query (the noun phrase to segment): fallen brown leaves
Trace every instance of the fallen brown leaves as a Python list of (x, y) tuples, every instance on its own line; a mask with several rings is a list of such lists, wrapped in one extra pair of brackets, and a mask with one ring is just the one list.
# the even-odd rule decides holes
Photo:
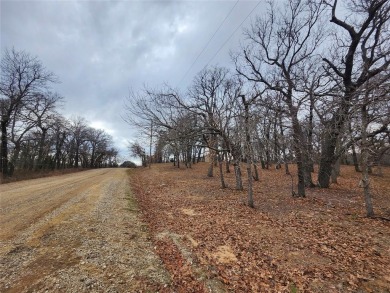
[[(290, 196), (290, 180), (283, 170), (261, 170), (261, 180), (254, 185), (255, 210), (245, 206), (246, 192), (240, 192), (230, 188), (220, 189), (218, 178), (206, 178), (207, 164), (196, 164), (192, 169), (177, 169), (167, 164), (153, 165), (151, 169), (137, 169), (131, 173), (131, 182), (143, 215), (149, 226), (154, 239), (155, 247), (171, 274), (174, 290), (181, 292), (390, 292), (390, 222), (365, 218), (364, 200), (358, 184), (360, 176), (349, 167), (343, 167), (339, 183), (328, 189), (308, 189), (306, 199), (295, 199)], [(383, 169), (384, 177), (372, 177), (374, 205), (377, 215), (390, 218), (390, 169)], [(234, 187), (234, 174), (225, 174), (228, 187)]]

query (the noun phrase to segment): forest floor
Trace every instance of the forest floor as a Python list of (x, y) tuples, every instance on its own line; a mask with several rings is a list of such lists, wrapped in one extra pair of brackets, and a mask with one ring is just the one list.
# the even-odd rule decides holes
[[(175, 292), (390, 292), (390, 222), (383, 219), (369, 219), (365, 217), (363, 191), (359, 186), (360, 174), (355, 172), (351, 166), (342, 166), (338, 184), (333, 184), (330, 189), (307, 188), (307, 197), (302, 199), (291, 198), (291, 178), (281, 169), (260, 170), (260, 181), (254, 183), (254, 210), (246, 205), (246, 191), (236, 191), (233, 172), (224, 175), (229, 188), (221, 189), (216, 167), (213, 179), (206, 176), (208, 164), (200, 163), (189, 169), (178, 169), (169, 164), (152, 165), (151, 169), (147, 168), (129, 171), (133, 191), (136, 195), (143, 218), (148, 224), (155, 250), (162, 260), (172, 279), (171, 285)], [(374, 210), (379, 217), (390, 218), (390, 168), (383, 168), (383, 176), (371, 176)]]

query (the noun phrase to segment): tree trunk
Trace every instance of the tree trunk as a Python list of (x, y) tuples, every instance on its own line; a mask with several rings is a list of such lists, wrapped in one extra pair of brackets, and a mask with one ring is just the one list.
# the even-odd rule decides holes
[(250, 137), (249, 126), (249, 103), (247, 103), (244, 96), (242, 96), (242, 100), (244, 105), (245, 113), (244, 119), (245, 131), (245, 155), (247, 167), (248, 185), (248, 206), (252, 208), (254, 208), (253, 194), (253, 188), (252, 167), (252, 153)]
[(192, 163), (193, 165), (196, 164), (197, 156), (197, 154), (195, 146), (192, 146), (192, 152), (193, 150), (192, 157)]
[(331, 178), (331, 182), (337, 184), (337, 177), (341, 176), (340, 175), (340, 164), (341, 158), (339, 157), (333, 165), (332, 167)]
[(266, 137), (266, 142), (265, 147), (266, 145), (265, 152), (265, 157), (266, 161), (265, 163), (266, 169), (269, 169), (270, 165), (270, 152), (269, 147), (270, 149), (270, 142), (269, 144), (270, 138), (270, 127), (268, 126), (266, 130), (265, 139)]
[(192, 147), (193, 146), (189, 145), (187, 147), (187, 157), (188, 167), (191, 168), (192, 168)]
[(334, 151), (336, 147), (336, 141), (335, 137), (329, 134), (325, 137), (322, 148), (320, 163), (318, 177), (319, 188), (329, 188), (331, 172), (332, 170)]
[(254, 170), (255, 176), (254, 174), (254, 179), (255, 181), (259, 181), (259, 175), (258, 168), (256, 163), (253, 163)]
[(370, 189), (369, 168), (368, 159), (369, 155), (368, 150), (367, 131), (368, 121), (368, 113), (366, 105), (364, 105), (361, 110), (362, 112), (362, 126), (361, 130), (362, 142), (361, 158), (362, 166), (362, 183), (364, 191), (364, 195), (367, 217), (373, 217), (374, 213), (371, 194)]
[(4, 178), (8, 177), (8, 149), (7, 130), (7, 121), (1, 121), (1, 170), (3, 177)]
[(266, 169), (266, 165), (265, 162), (261, 156), (260, 158), (261, 166), (263, 170)]
[(12, 157), (9, 163), (8, 170), (9, 168), (8, 172), (9, 176), (13, 176), (15, 169), (19, 164), (18, 165), (19, 160), (19, 156), (21, 149), (20, 141), (19, 141), (15, 143), (14, 150)]
[(242, 175), (240, 165), (239, 163), (235, 163), (234, 166), (235, 175), (236, 181), (236, 190), (243, 190), (242, 177)]
[(285, 168), (285, 173), (286, 175), (290, 175), (288, 163), (286, 152), (286, 146), (284, 138), (284, 132), (282, 122), (282, 117), (279, 112), (279, 124), (280, 132), (282, 139), (282, 151)]
[(304, 174), (305, 180), (304, 178), (305, 186), (306, 187), (313, 188), (317, 186), (313, 183), (311, 173), (311, 169), (313, 165), (309, 161), (309, 164), (304, 164)]
[[(301, 139), (300, 147), (302, 155), (304, 168), (304, 177), (305, 187), (313, 188), (315, 185), (312, 180), (311, 172), (314, 172), (313, 159), (313, 150), (312, 141), (313, 131), (312, 127), (313, 123), (313, 110), (311, 106), (309, 117), (309, 124), (305, 132), (303, 131), (301, 127), (297, 128), (299, 138)], [(299, 124), (299, 121), (296, 122)]]
[(228, 154), (226, 151), (224, 154), (226, 162), (225, 163), (225, 171), (226, 173), (230, 173), (230, 163), (229, 159)]
[[(301, 151), (298, 145), (297, 147), (296, 145), (295, 150), (297, 163), (298, 175), (298, 192), (297, 196), (300, 197), (305, 197), (305, 172), (303, 160)], [(297, 136), (295, 133), (294, 138), (295, 143), (293, 144), (299, 143), (299, 139), (295, 136)]]
[(242, 178), (241, 167), (240, 169), (241, 152), (240, 148), (238, 148), (234, 145), (232, 145), (232, 154), (234, 170), (235, 174), (236, 184), (236, 190), (243, 190)]
[(199, 147), (197, 158), (197, 163), (199, 163), (201, 159), (202, 149), (202, 147)]
[(28, 145), (25, 145), (21, 155), (20, 156), (21, 161), (20, 168), (23, 169), (28, 169), (29, 152), (29, 143), (26, 144)]
[(301, 127), (299, 123), (298, 116), (297, 108), (292, 105), (292, 101), (289, 99), (290, 116), (291, 114), (293, 133), (293, 138), (294, 144), (293, 144), (296, 157), (298, 172), (298, 192), (297, 197), (305, 197), (305, 168), (304, 157), (302, 151), (303, 141), (302, 136), (303, 136)]
[[(313, 132), (314, 126), (313, 122), (314, 118), (314, 102), (315, 104), (314, 95), (310, 93), (310, 98), (309, 119), (309, 123), (307, 135), (307, 154), (308, 160), (306, 166), (308, 172), (314, 172), (314, 168), (313, 149)], [(311, 176), (310, 177), (310, 182), (309, 187), (314, 187), (314, 184), (312, 183)]]
[(224, 182), (223, 166), (223, 162), (222, 157), (219, 153), (218, 155), (218, 159), (220, 175), (221, 187), (223, 189), (227, 188), (226, 187), (225, 180)]
[(37, 163), (35, 167), (35, 170), (42, 169), (43, 167), (43, 156), (45, 144), (46, 135), (47, 131), (47, 129), (43, 128), (42, 131), (41, 140), (40, 138), (38, 154)]
[(213, 172), (214, 164), (213, 160), (214, 162), (214, 158), (212, 157), (210, 157), (210, 159), (208, 171), (207, 176), (209, 177), (213, 177)]
[[(310, 158), (310, 152), (307, 148), (303, 156), (304, 160), (304, 172), (305, 180), (304, 178), (305, 186), (306, 187), (312, 188), (316, 186), (315, 185), (312, 180), (312, 176), (311, 175), (312, 169), (314, 169), (312, 160)], [(309, 148), (309, 146), (306, 147)]]
[(286, 175), (290, 175), (288, 162), (286, 160), (284, 166), (285, 164), (285, 173)]
[(337, 173), (335, 169), (335, 167), (333, 164), (331, 172), (331, 182), (332, 184), (336, 184), (338, 183), (337, 180), (337, 176), (338, 178)]
[(329, 124), (330, 129), (325, 132), (325, 137), (323, 142), (322, 147), (318, 176), (319, 188), (329, 188), (331, 172), (335, 159), (335, 151), (337, 144), (338, 139), (344, 124), (349, 111), (350, 103), (351, 92), (347, 92), (344, 96), (340, 107), (334, 115), (331, 120)]
[(273, 127), (273, 131), (274, 149), (274, 159), (273, 157), (275, 164), (276, 162), (276, 169), (279, 169), (280, 167), (280, 152), (279, 148), (280, 148), (278, 141), (277, 132), (277, 123), (278, 121), (275, 117)]
[(96, 167), (95, 160), (95, 148), (93, 145), (91, 153), (90, 165), (90, 168), (92, 168)]
[(76, 146), (75, 160), (74, 167), (77, 168), (78, 168), (79, 164), (79, 145)]
[(64, 131), (61, 138), (61, 133), (58, 134), (56, 142), (56, 148), (55, 159), (55, 163), (56, 169), (60, 169), (61, 167), (61, 149), (65, 139), (66, 134)]
[(213, 177), (213, 172), (215, 166), (216, 168), (218, 164), (217, 159), (217, 154), (215, 150), (213, 150), (218, 148), (217, 139), (215, 135), (211, 133), (210, 138), (210, 145), (208, 146), (211, 146), (215, 149), (209, 148), (210, 156), (210, 163), (207, 175), (209, 177)]
[(151, 168), (152, 160), (152, 152), (153, 136), (153, 121), (151, 121), (150, 136), (149, 152), (149, 168)]
[(252, 208), (254, 208), (253, 193), (253, 182), (252, 175), (251, 160), (247, 159), (247, 167), (248, 185), (248, 206)]
[(357, 155), (356, 150), (354, 145), (353, 143), (351, 147), (352, 149), (352, 156), (354, 167), (356, 172), (360, 172), (360, 171)]
[[(360, 172), (359, 164), (355, 147), (355, 144), (352, 144), (351, 146), (352, 154), (352, 158), (354, 166), (356, 172)], [(350, 120), (349, 123), (348, 128), (349, 126), (350, 139), (353, 139), (353, 135), (352, 124)]]

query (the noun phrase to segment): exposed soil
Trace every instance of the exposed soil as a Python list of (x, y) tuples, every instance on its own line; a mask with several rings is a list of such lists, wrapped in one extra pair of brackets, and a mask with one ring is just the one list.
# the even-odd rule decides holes
[(55, 177), (38, 179), (0, 185), (0, 240), (0, 292), (165, 292), (171, 292), (170, 278), (161, 261), (154, 251), (147, 229), (138, 216), (138, 208), (130, 192), (126, 169), (99, 169)]
[[(206, 177), (207, 163), (200, 163), (189, 169), (178, 169), (169, 164), (153, 165), (151, 169), (138, 169), (131, 172), (131, 183), (137, 196), (144, 219), (148, 222), (158, 253), (172, 277), (172, 285), (176, 292), (390, 292), (390, 222), (382, 219), (366, 219), (362, 190), (358, 185), (361, 174), (354, 172), (352, 168), (343, 166), (337, 185), (332, 185), (330, 189), (308, 189), (306, 199), (291, 198), (291, 178), (281, 170), (260, 170), (260, 181), (254, 184), (255, 210), (246, 206), (246, 191), (235, 191), (234, 174), (225, 174), (229, 188), (221, 190), (218, 175), (214, 173), (214, 178)], [(390, 168), (383, 169), (383, 177), (373, 176), (371, 182), (376, 214), (384, 218), (390, 218)]]

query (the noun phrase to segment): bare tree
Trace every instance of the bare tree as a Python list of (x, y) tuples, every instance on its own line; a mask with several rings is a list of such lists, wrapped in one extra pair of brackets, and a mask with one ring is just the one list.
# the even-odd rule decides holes
[(245, 158), (247, 167), (248, 187), (248, 206), (254, 209), (253, 190), (253, 177), (252, 173), (253, 155), (252, 144), (251, 133), (251, 129), (253, 129), (250, 124), (251, 124), (250, 117), (250, 107), (259, 95), (255, 94), (248, 99), (245, 95), (241, 95), (243, 107), (244, 107), (243, 116), (244, 123), (245, 141)]
[(238, 114), (239, 95), (241, 94), (242, 83), (240, 80), (232, 78), (226, 68), (215, 66), (201, 71), (194, 79), (194, 84), (190, 87), (187, 100), (178, 100), (179, 105), (188, 111), (198, 116), (200, 121), (199, 130), (199, 136), (201, 134), (210, 154), (210, 163), (207, 176), (212, 177), (214, 164), (218, 158), (220, 168), (219, 168), (222, 187), (226, 186), (223, 181), (222, 153), (228, 153), (232, 156), (235, 169), (236, 181), (236, 188), (240, 190), (242, 189), (240, 162), (242, 158), (241, 143), (242, 141), (240, 135), (234, 135), (235, 123), (235, 118)]
[(58, 169), (66, 167), (65, 166), (65, 160), (66, 162), (65, 155), (65, 145), (66, 139), (69, 134), (69, 122), (63, 117), (59, 115), (55, 117), (55, 123), (53, 124), (52, 131), (53, 140), (54, 154), (54, 168)]
[[(228, 76), (228, 72), (225, 68), (217, 67), (203, 69), (194, 79), (194, 82), (185, 97), (167, 86), (159, 90), (145, 90), (143, 94), (132, 94), (129, 103), (127, 121), (144, 129), (148, 129), (147, 121), (153, 121), (153, 125), (156, 135), (164, 135), (164, 141), (169, 142), (175, 153), (175, 158), (178, 158), (182, 148), (182, 157), (186, 159), (188, 167), (190, 161), (191, 153), (195, 145), (198, 150), (206, 147), (211, 155), (211, 160), (208, 172), (208, 177), (213, 175), (214, 162), (222, 164), (222, 153), (230, 153), (237, 162), (235, 169), (239, 169), (239, 163), (242, 157), (240, 151), (239, 142), (233, 143), (231, 133), (236, 102), (239, 92), (240, 84)], [(222, 188), (224, 186), (222, 168), (219, 168)], [(238, 185), (242, 188), (242, 184)]]
[(6, 50), (1, 61), (1, 76), (0, 87), (1, 99), (0, 103), (1, 119), (1, 171), (4, 177), (9, 176), (8, 159), (8, 136), (7, 129), (12, 119), (12, 117), (33, 99), (35, 95), (46, 90), (50, 83), (54, 82), (55, 78), (53, 74), (45, 69), (39, 60), (25, 52), (13, 50)]
[(8, 143), (11, 142), (11, 145), (9, 145), (9, 152), (10, 160), (8, 163), (8, 175), (12, 176), (15, 170), (19, 164), (19, 156), (21, 149), (23, 143), (27, 140), (31, 139), (31, 131), (34, 130), (37, 124), (35, 120), (30, 118), (31, 112), (26, 109), (26, 107), (21, 107), (23, 108), (19, 110), (12, 116), (11, 121), (12, 121), (9, 126), (9, 139)]
[[(369, 140), (371, 134), (370, 128), (382, 129), (390, 135), (390, 111), (389, 103), (390, 101), (389, 95), (390, 91), (390, 80), (388, 74), (383, 74), (375, 77), (362, 88), (362, 94), (354, 97), (354, 108), (358, 108), (359, 113), (361, 116), (361, 125), (360, 129), (361, 137), (360, 148), (361, 154), (361, 165), (362, 175), (361, 186), (363, 187), (367, 216), (372, 218), (374, 215), (374, 211), (373, 207), (369, 175), (372, 162), (375, 157), (375, 149)], [(386, 147), (390, 148), (390, 144)]]
[(73, 165), (74, 168), (78, 168), (79, 166), (80, 152), (80, 148), (83, 143), (88, 140), (88, 130), (87, 121), (82, 117), (77, 116), (72, 119), (71, 118), (70, 127), (70, 131), (72, 135), (72, 148), (73, 146), (72, 154), (70, 158), (71, 162), (70, 165)]
[(99, 167), (99, 163), (105, 154), (112, 139), (104, 130), (100, 129), (89, 128), (87, 131), (87, 139), (88, 143), (90, 146), (89, 156), (90, 156), (89, 160), (89, 164), (88, 164), (90, 168), (94, 168)]
[(226, 92), (227, 88), (225, 87), (228, 76), (228, 72), (227, 68), (217, 67), (207, 68), (201, 71), (194, 79), (193, 85), (189, 88), (189, 96), (191, 100), (190, 105), (187, 105), (186, 108), (197, 113), (204, 123), (205, 131), (204, 135), (207, 135), (208, 147), (210, 151), (210, 163), (208, 173), (209, 178), (213, 176), (213, 170), (214, 162), (216, 162), (219, 154), (218, 151), (218, 140), (217, 138), (218, 134), (215, 130), (220, 128), (221, 119), (221, 115), (226, 106)]
[(337, 28), (334, 37), (334, 46), (330, 50), (334, 54), (330, 57), (323, 58), (331, 78), (342, 92), (342, 95), (337, 98), (333, 107), (337, 108), (332, 117), (327, 124), (328, 130), (324, 138), (319, 170), (318, 176), (318, 180), (320, 187), (327, 188), (329, 185), (332, 166), (336, 160), (335, 151), (338, 139), (343, 129), (344, 124), (348, 117), (352, 100), (361, 87), (379, 74), (387, 69), (390, 63), (390, 32), (389, 28), (390, 8), (390, 3), (386, 0), (376, 0), (368, 1), (364, 0), (348, 1), (346, 6), (347, 12), (342, 14), (345, 16), (338, 16), (338, 11), (340, 6), (337, 0), (328, 3), (324, 1), (331, 8), (331, 21)]
[(30, 112), (29, 119), (36, 123), (36, 127), (39, 129), (40, 133), (39, 150), (36, 164), (35, 169), (42, 169), (44, 156), (48, 153), (50, 146), (46, 145), (46, 140), (49, 129), (53, 127), (56, 122), (56, 118), (58, 114), (56, 111), (57, 104), (63, 99), (59, 95), (55, 93), (48, 92), (46, 93), (37, 95), (35, 103), (27, 106), (28, 111)]
[(129, 144), (129, 151), (131, 155), (135, 157), (139, 157), (141, 159), (141, 163), (143, 167), (146, 167), (147, 165), (147, 161), (145, 149), (137, 142), (136, 142)]
[(281, 95), (283, 101), (287, 106), (292, 124), (295, 154), (298, 167), (298, 196), (305, 197), (305, 186), (304, 143), (302, 126), (299, 120), (299, 111), (306, 98), (301, 95), (304, 90), (302, 81), (305, 77), (306, 70), (305, 63), (311, 62), (315, 51), (322, 41), (322, 29), (319, 25), (321, 14), (323, 10), (323, 6), (315, 1), (290, 0), (282, 3), (283, 7), (275, 8), (274, 4), (269, 1), (269, 10), (266, 16), (257, 18), (250, 30), (246, 31), (246, 35), (249, 41), (248, 45), (242, 49), (242, 53), (235, 56), (236, 69), (238, 73), (249, 81), (259, 84), (269, 90), (277, 92)]

